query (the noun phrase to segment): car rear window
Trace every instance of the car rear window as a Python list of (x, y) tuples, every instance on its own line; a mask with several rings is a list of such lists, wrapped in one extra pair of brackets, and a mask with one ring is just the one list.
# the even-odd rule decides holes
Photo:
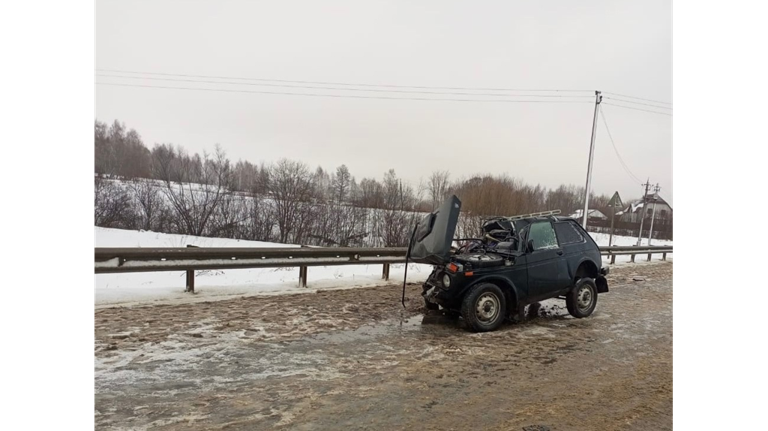
[(560, 244), (562, 245), (567, 244), (580, 243), (584, 241), (584, 237), (582, 235), (571, 223), (565, 222), (555, 223), (554, 225), (557, 236)]

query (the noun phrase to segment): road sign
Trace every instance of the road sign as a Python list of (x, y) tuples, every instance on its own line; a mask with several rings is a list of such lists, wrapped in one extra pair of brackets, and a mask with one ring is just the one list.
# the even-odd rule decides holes
[(623, 207), (623, 204), (619, 195), (618, 191), (616, 191), (613, 196), (608, 203), (608, 206), (614, 208)]

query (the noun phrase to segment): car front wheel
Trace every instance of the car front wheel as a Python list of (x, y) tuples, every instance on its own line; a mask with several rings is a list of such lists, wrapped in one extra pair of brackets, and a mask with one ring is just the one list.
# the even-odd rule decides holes
[(580, 318), (587, 317), (592, 314), (596, 307), (597, 301), (597, 288), (594, 279), (586, 277), (578, 280), (573, 288), (566, 297), (566, 303), (568, 311), (573, 317)]
[(473, 286), (463, 299), (461, 310), (462, 316), (470, 329), (476, 332), (483, 332), (492, 331), (496, 329), (502, 324), (506, 314), (506, 306), (504, 294), (500, 288), (494, 284), (490, 283), (482, 283)]

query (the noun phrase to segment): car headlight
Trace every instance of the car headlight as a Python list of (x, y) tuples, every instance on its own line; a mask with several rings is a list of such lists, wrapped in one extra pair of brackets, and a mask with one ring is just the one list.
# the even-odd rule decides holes
[(448, 274), (444, 274), (442, 280), (443, 286), (447, 288), (450, 287), (451, 281), (451, 279), (449, 275)]

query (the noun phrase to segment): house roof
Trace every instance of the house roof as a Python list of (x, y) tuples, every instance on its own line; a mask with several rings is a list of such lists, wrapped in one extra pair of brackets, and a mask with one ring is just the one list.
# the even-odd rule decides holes
[[(596, 209), (589, 209), (588, 213), (589, 217), (606, 218), (608, 217), (600, 211)], [(581, 209), (577, 209), (575, 213), (569, 216), (571, 218), (581, 218), (583, 215), (583, 210)]]
[[(622, 212), (629, 212), (633, 213), (640, 209), (644, 207), (643, 199), (637, 199), (639, 200), (632, 201), (629, 206), (625, 208)], [(666, 205), (672, 208), (665, 200), (658, 195), (658, 192), (648, 196), (647, 200), (648, 204), (656, 203)]]

